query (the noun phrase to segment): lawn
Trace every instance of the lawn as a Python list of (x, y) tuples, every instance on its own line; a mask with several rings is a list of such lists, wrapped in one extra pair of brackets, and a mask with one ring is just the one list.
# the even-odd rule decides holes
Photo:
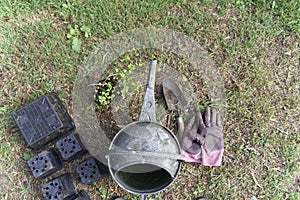
[[(150, 196), (146, 199), (194, 199), (199, 196), (206, 196), (212, 199), (300, 199), (300, 104), (300, 2), (296, 0), (283, 1), (269, 0), (248, 1), (244, 0), (180, 1), (157, 0), (153, 1), (138, 0), (108, 1), (71, 1), (26, 1), (0, 0), (0, 85), (1, 89), (0, 104), (0, 199), (40, 199), (40, 185), (47, 181), (33, 179), (26, 161), (35, 154), (25, 143), (11, 116), (16, 109), (49, 92), (57, 92), (72, 116), (72, 93), (77, 74), (89, 56), (99, 44), (118, 34), (138, 28), (150, 27), (165, 28), (183, 33), (201, 46), (215, 63), (226, 90), (226, 103), (223, 107), (225, 150), (221, 167), (205, 167), (198, 164), (184, 163), (178, 178), (169, 188), (157, 194)], [(122, 195), (131, 200), (139, 197), (131, 194), (118, 187), (110, 177), (101, 180), (91, 185), (82, 185), (74, 172), (77, 162), (66, 164), (65, 170), (72, 171), (76, 190), (85, 189), (93, 199), (108, 199), (116, 195)], [(146, 58), (155, 55), (160, 63), (188, 66), (179, 56), (160, 49), (143, 51), (133, 50), (122, 56), (111, 65), (118, 69), (119, 62), (128, 65), (144, 64), (148, 62)], [(185, 75), (192, 83), (197, 74), (202, 79), (201, 74), (190, 72)], [(208, 97), (200, 100), (202, 105), (210, 104), (212, 100)], [(64, 171), (59, 171), (53, 178)]]

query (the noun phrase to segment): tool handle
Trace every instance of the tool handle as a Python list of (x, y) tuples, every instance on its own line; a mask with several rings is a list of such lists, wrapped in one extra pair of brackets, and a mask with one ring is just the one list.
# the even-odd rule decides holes
[(182, 117), (180, 115), (177, 119), (178, 127), (178, 140), (181, 144), (183, 135), (184, 129), (184, 122)]
[(155, 79), (156, 67), (157, 61), (154, 59), (153, 58), (150, 62), (149, 71), (146, 89), (142, 106), (139, 118), (139, 121), (147, 121), (156, 122), (155, 102), (154, 91), (155, 83)]

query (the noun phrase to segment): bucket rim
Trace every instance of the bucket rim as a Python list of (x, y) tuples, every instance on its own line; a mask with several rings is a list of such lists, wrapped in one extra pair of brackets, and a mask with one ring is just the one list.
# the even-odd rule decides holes
[[(176, 179), (178, 176), (181, 169), (182, 163), (181, 161), (176, 161), (178, 162), (178, 166), (176, 171), (175, 176), (172, 176), (169, 171), (163, 168), (152, 162), (134, 162), (128, 163), (120, 168), (118, 171), (117, 169), (114, 175), (113, 170), (112, 172), (113, 168), (109, 166), (109, 170), (113, 178), (118, 185), (125, 190), (128, 191), (133, 194), (142, 195), (148, 195), (155, 194), (162, 191), (163, 190), (167, 189)], [(125, 185), (120, 183), (122, 182), (117, 178), (116, 174), (123, 169), (129, 166), (136, 165), (138, 164), (147, 164), (155, 166), (165, 170), (170, 176), (171, 178), (170, 182), (164, 187), (156, 191), (152, 192), (137, 192), (137, 190), (134, 191), (129, 189), (124, 186)], [(108, 160), (108, 164), (110, 164), (110, 160)]]

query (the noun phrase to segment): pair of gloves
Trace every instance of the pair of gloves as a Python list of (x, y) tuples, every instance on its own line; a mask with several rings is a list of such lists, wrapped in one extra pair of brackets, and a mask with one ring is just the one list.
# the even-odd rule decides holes
[(195, 116), (194, 116), (189, 120), (188, 124), (184, 130), (183, 133), (179, 133), (180, 141), (183, 152), (185, 156), (186, 161), (191, 162), (201, 163), (205, 166), (220, 166), (221, 164), (224, 149), (223, 130), (222, 124), (220, 116), (214, 108), (207, 107), (205, 111), (204, 116), (198, 111)]

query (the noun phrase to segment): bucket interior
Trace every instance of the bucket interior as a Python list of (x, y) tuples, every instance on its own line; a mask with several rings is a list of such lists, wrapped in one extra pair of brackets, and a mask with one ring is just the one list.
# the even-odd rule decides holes
[(136, 164), (125, 167), (116, 172), (115, 177), (118, 182), (126, 189), (134, 193), (138, 193), (142, 194), (147, 193), (154, 193), (159, 191), (163, 189), (169, 185), (173, 180), (173, 179), (169, 172), (162, 168), (151, 164), (147, 164), (143, 163), (144, 164)]

